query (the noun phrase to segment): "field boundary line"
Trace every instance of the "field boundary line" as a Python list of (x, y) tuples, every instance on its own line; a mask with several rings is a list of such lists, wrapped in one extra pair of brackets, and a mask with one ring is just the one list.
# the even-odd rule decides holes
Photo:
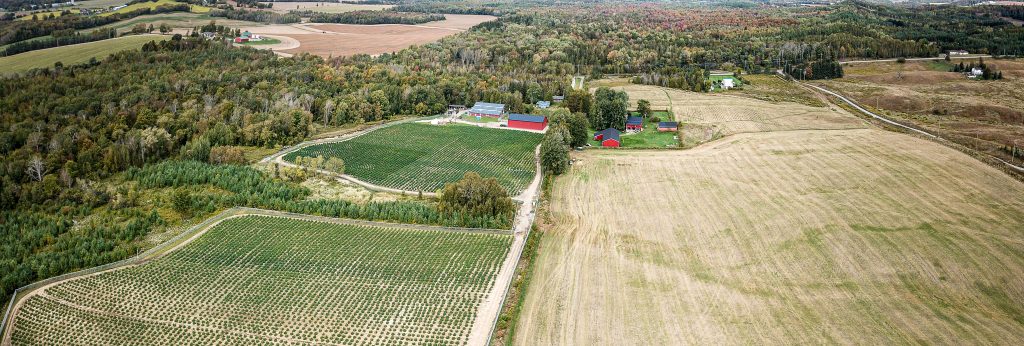
[(246, 207), (232, 207), (206, 219), (183, 232), (135, 256), (122, 260), (52, 277), (31, 283), (16, 289), (0, 323), (0, 345), (11, 345), (10, 340), (18, 307), (27, 299), (39, 292), (39, 290), (64, 281), (76, 279), (104, 272), (144, 264), (150, 261), (161, 258), (177, 250), (202, 236), (205, 232), (226, 220), (249, 216), (262, 216), (287, 218), (307, 221), (382, 228), (397, 228), (424, 231), (441, 231), (480, 234), (509, 235), (515, 236), (512, 230), (498, 229), (473, 228), (410, 224), (328, 217)]
[[(526, 197), (530, 194), (528, 200), (524, 198), (518, 214), (513, 223), (513, 232), (514, 236), (513, 247), (510, 251), (510, 257), (514, 254), (514, 258), (508, 258), (499, 271), (495, 281), (496, 287), (499, 280), (508, 280), (503, 284), (504, 288), (499, 296), (491, 298), (497, 299), (498, 304), (486, 336), (481, 345), (491, 345), (492, 340), (507, 299), (508, 294), (511, 289), (513, 280), (523, 252), (532, 230), (536, 215), (536, 207), (541, 195), (540, 191), (544, 181), (540, 163), (540, 144), (535, 148), (535, 167), (536, 171), (534, 179), (520, 197)], [(473, 341), (474, 334), (471, 329), (469, 342)], [(520, 226), (524, 229), (517, 230)], [(507, 270), (506, 274), (501, 272)], [(481, 309), (485, 308), (481, 304)]]

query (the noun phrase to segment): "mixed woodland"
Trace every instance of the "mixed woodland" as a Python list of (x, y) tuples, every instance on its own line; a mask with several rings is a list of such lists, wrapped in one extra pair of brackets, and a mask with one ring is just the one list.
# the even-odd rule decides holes
[[(467, 206), (456, 198), (370, 203), (310, 199), (310, 191), (300, 185), (303, 174), (282, 167), (254, 168), (242, 153), (268, 151), (300, 142), (317, 133), (398, 118), (443, 113), (449, 104), (469, 105), (477, 101), (504, 103), (512, 113), (533, 113), (535, 102), (565, 95), (565, 108), (551, 118), (554, 129), (541, 143), (547, 173), (557, 174), (567, 167), (568, 148), (585, 142), (587, 127), (615, 125), (628, 104), (621, 93), (603, 89), (594, 95), (568, 88), (572, 75), (632, 74), (645, 83), (697, 91), (708, 90), (707, 74), (712, 70), (752, 73), (774, 73), (780, 69), (800, 78), (833, 78), (843, 75), (839, 60), (935, 56), (952, 48), (1001, 55), (1024, 55), (1024, 30), (998, 18), (997, 10), (950, 7), (909, 8), (851, 1), (825, 7), (673, 7), (615, 2), (561, 4), (551, 7), (527, 2), (505, 7), (480, 2), (418, 1), (398, 4), (394, 13), (415, 12), (427, 20), (449, 14), (492, 14), (500, 18), (436, 42), (373, 57), (364, 55), (326, 59), (306, 54), (282, 59), (272, 53), (196, 37), (177, 37), (79, 66), (58, 65), (0, 79), (0, 297), (7, 297), (16, 288), (39, 279), (128, 257), (147, 245), (147, 235), (232, 206), (247, 206), (340, 217), (472, 227), (506, 227), (512, 216), (500, 190), (484, 189), (499, 201)], [(14, 43), (74, 30), (90, 29), (127, 18), (118, 15), (107, 17), (70, 15), (35, 21), (0, 21), (0, 44)], [(228, 10), (213, 15), (250, 21), (249, 16), (271, 16), (267, 11)], [(467, 176), (469, 180), (490, 187), (487, 177)], [(259, 21), (288, 22), (285, 17), (266, 17)]]

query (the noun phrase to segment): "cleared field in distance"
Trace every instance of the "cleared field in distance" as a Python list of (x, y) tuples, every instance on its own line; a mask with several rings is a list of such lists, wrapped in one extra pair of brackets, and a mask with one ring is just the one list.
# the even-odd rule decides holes
[(514, 338), (519, 345), (808, 344), (999, 344), (1024, 338), (1024, 189), (1024, 184), (953, 149), (905, 135), (871, 129), (833, 131), (796, 131), (742, 134), (687, 151), (585, 151), (567, 174), (554, 180), (549, 210), (551, 214)]
[[(159, 0), (155, 2), (150, 1), (142, 3), (137, 3), (129, 5), (116, 11), (113, 11), (101, 13), (97, 16), (109, 16), (115, 14), (132, 12), (133, 11), (146, 8), (152, 9), (160, 6), (169, 5), (180, 4), (184, 3), (172, 0)], [(190, 7), (190, 12), (195, 13), (206, 13), (212, 10), (210, 7), (192, 4)]]
[(443, 187), (445, 183), (454, 182), (462, 178), (466, 172), (473, 171), (486, 178), (493, 177), (514, 196), (519, 194), (532, 180), (535, 174), (534, 150), (542, 138), (541, 134), (513, 130), (493, 129), (457, 124), (441, 126), (418, 123), (410, 123), (386, 127), (347, 141), (313, 145), (289, 153), (282, 158), (292, 163), (297, 156), (314, 157), (339, 157), (345, 161), (345, 173), (364, 181), (381, 186), (409, 191), (433, 192)]
[[(608, 86), (613, 89), (625, 91), (629, 96), (631, 107), (635, 107), (638, 100), (643, 99), (650, 101), (653, 110), (671, 110), (680, 124), (682, 135), (682, 147), (690, 147), (729, 135), (743, 133), (802, 130), (828, 130), (866, 128), (866, 122), (836, 106), (814, 105), (814, 96), (792, 85), (783, 86), (771, 84), (750, 90), (751, 96), (699, 93), (648, 85), (639, 85), (620, 79), (591, 82), (592, 89), (601, 86)], [(794, 97), (784, 102), (771, 102), (764, 99), (778, 99), (782, 88), (790, 88)]]
[(309, 11), (328, 13), (339, 13), (363, 10), (369, 10), (374, 11), (392, 8), (394, 5), (364, 4), (355, 4), (323, 2), (273, 2), (273, 7), (268, 10), (281, 13), (286, 13), (292, 10)]
[(348, 56), (358, 54), (367, 54), (374, 55), (398, 51), (412, 46), (433, 42), (445, 37), (462, 32), (477, 24), (495, 19), (497, 17), (482, 15), (458, 15), (446, 14), (446, 20), (426, 23), (419, 25), (386, 24), (378, 25), (322, 24), (276, 25), (247, 27), (241, 29), (260, 34), (292, 37), (300, 42), (300, 47), (279, 51), (290, 54), (306, 52), (324, 57), (333, 56)]
[[(1002, 147), (1015, 146), (1024, 152), (1024, 92), (1024, 61), (985, 59), (985, 63), (995, 67), (1004, 74), (1004, 79), (995, 81), (970, 80), (960, 73), (948, 72), (952, 65), (944, 61), (916, 61), (904, 63), (858, 63), (844, 66), (845, 77), (819, 83), (856, 101), (863, 106), (903, 122), (910, 123), (973, 149), (993, 155), (1020, 165), (1024, 163), (1024, 155), (1013, 158)], [(978, 59), (962, 59), (964, 63), (978, 63)]]
[(17, 310), (12, 339), (14, 345), (47, 344), (211, 345), (216, 344), (258, 345), (305, 344), (465, 344), (477, 310), (494, 281), (512, 240), (511, 235), (466, 232), (372, 227), (264, 216), (247, 216), (225, 220), (186, 246), (151, 262), (60, 282), (37, 291)]
[(253, 22), (211, 17), (207, 14), (203, 14), (179, 12), (140, 16), (102, 26), (98, 28), (92, 28), (78, 31), (84, 34), (99, 29), (115, 28), (120, 33), (129, 32), (136, 24), (142, 24), (153, 25), (156, 29), (162, 24), (166, 24), (172, 28), (180, 28), (174, 32), (184, 35), (189, 31), (189, 29), (206, 25), (213, 21), (217, 24), (234, 28), (245, 27), (250, 27), (260, 25), (259, 23)]
[(120, 51), (139, 48), (144, 44), (151, 41), (162, 41), (170, 36), (150, 35), (140, 35), (138, 36), (130, 36), (67, 46), (32, 51), (5, 57), (0, 57), (0, 75), (24, 72), (32, 68), (53, 67), (56, 62), (61, 62), (66, 66), (84, 63), (94, 57), (98, 60), (102, 60), (110, 54)]

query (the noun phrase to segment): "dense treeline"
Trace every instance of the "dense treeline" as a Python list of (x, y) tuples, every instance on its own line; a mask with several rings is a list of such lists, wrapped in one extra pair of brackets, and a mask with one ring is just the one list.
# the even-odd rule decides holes
[[(395, 5), (391, 10), (402, 12), (437, 13), (448, 14), (462, 14), (485, 15), (493, 15), (498, 16), (503, 15), (510, 6), (501, 6), (495, 3), (483, 4), (470, 4), (459, 2), (412, 2)], [(501, 4), (504, 5), (513, 5), (511, 4)]]
[(0, 208), (51, 203), (57, 206), (82, 202), (75, 197), (79, 180), (97, 181), (128, 168), (172, 157), (190, 140), (201, 137), (216, 145), (276, 145), (298, 141), (310, 133), (314, 95), (330, 95), (338, 89), (330, 83), (316, 82), (314, 75), (319, 59), (276, 59), (272, 53), (247, 49), (232, 49), (220, 43), (203, 40), (176, 39), (144, 45), (145, 52), (124, 52), (113, 55), (103, 64), (90, 69), (60, 68), (31, 71), (26, 77), (0, 80), (0, 123), (5, 131), (0, 136), (1, 179)]
[(821, 60), (808, 63), (804, 63), (792, 65), (788, 65), (784, 70), (785, 73), (795, 79), (831, 79), (843, 77), (843, 70), (841, 65), (835, 60)]
[(230, 8), (214, 10), (208, 14), (212, 17), (221, 17), (229, 19), (238, 20), (250, 21), (271, 24), (282, 24), (297, 23), (301, 21), (300, 16), (293, 13), (284, 14), (260, 10), (252, 11), (241, 9), (235, 9)]
[[(161, 163), (127, 171), (126, 178), (137, 182), (140, 189), (167, 188), (177, 188), (173, 201), (175, 209), (185, 213), (199, 212), (210, 213), (223, 208), (239, 206), (280, 210), (304, 214), (407, 223), (490, 228), (511, 228), (512, 210), (510, 205), (498, 203), (501, 207), (500, 212), (482, 213), (475, 209), (440, 209), (423, 202), (413, 201), (375, 202), (359, 204), (343, 200), (306, 200), (310, 193), (308, 189), (297, 184), (273, 179), (266, 174), (248, 166), (226, 165), (215, 165), (193, 161), (166, 161)], [(197, 190), (203, 186), (212, 186), (230, 193), (216, 194)], [(499, 208), (489, 204), (490, 208)]]
[(117, 37), (117, 33), (116, 29), (105, 29), (95, 30), (88, 34), (81, 34), (69, 29), (54, 32), (51, 37), (40, 39), (16, 42), (6, 46), (0, 53), (0, 56), (7, 56), (34, 50), (56, 47), (67, 45), (97, 41)]
[(164, 223), (163, 219), (154, 211), (133, 210), (125, 215), (114, 217), (93, 217), (76, 225), (68, 215), (36, 212), (0, 211), (0, 296), (7, 298), (17, 288), (32, 282), (73, 271), (117, 261), (135, 255), (139, 248), (135, 242), (148, 234), (152, 227)]
[(7, 11), (26, 10), (31, 10), (36, 9), (43, 6), (48, 7), (53, 3), (58, 1), (50, 0), (0, 0), (0, 7), (9, 10)]
[(440, 14), (405, 12), (399, 12), (388, 10), (372, 11), (366, 10), (338, 13), (327, 13), (308, 11), (292, 12), (304, 17), (309, 17), (311, 22), (322, 23), (359, 24), (363, 25), (384, 24), (420, 24), (435, 21), (445, 20), (445, 16)]
[(262, 9), (272, 8), (274, 3), (260, 2), (257, 0), (237, 0), (235, 4), (239, 7), (244, 7)]
[(996, 13), (1001, 16), (1010, 18), (1018, 20), (1024, 20), (1024, 6), (1018, 6), (987, 6), (985, 7), (992, 10)]
[(169, 4), (150, 8), (142, 8), (129, 12), (112, 14), (108, 16), (88, 16), (70, 13), (54, 18), (43, 20), (6, 21), (0, 23), (0, 45), (3, 45), (49, 35), (64, 30), (84, 30), (113, 23), (143, 15), (183, 11), (187, 12), (191, 7), (187, 4)]

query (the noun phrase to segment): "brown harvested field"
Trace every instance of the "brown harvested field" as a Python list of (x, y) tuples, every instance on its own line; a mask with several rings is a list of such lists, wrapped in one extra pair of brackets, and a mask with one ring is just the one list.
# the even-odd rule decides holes
[[(826, 87), (852, 98), (863, 106), (904, 122), (909, 122), (966, 146), (1020, 164), (1024, 157), (1013, 158), (1001, 149), (1006, 146), (1024, 147), (1024, 92), (1024, 60), (1003, 60), (985, 59), (986, 64), (995, 65), (1004, 75), (1004, 79), (997, 81), (970, 80), (958, 73), (948, 72), (951, 65), (943, 61), (895, 63), (861, 63), (844, 66), (845, 78), (820, 83)], [(964, 59), (965, 63), (977, 60)]]
[[(822, 103), (818, 106), (791, 102), (771, 102), (739, 94), (712, 94), (691, 92), (655, 86), (631, 84), (610, 84), (613, 89), (626, 91), (633, 108), (638, 100), (643, 99), (650, 101), (653, 110), (669, 109), (674, 113), (677, 120), (683, 123), (682, 129), (684, 146), (688, 147), (733, 134), (757, 132), (804, 130), (826, 130), (864, 128), (866, 123), (843, 109)], [(803, 90), (793, 90), (794, 94), (800, 94)], [(796, 88), (790, 84), (790, 89)]]
[(416, 25), (394, 25), (390, 24), (378, 25), (320, 24), (273, 25), (243, 28), (254, 33), (290, 37), (300, 42), (298, 48), (278, 50), (276, 51), (292, 54), (296, 54), (305, 52), (325, 57), (332, 56), (345, 56), (359, 54), (368, 54), (373, 55), (394, 52), (411, 46), (433, 42), (445, 37), (459, 33), (477, 24), (497, 18), (492, 16), (474, 15), (449, 15), (446, 20)]
[(292, 10), (308, 11), (328, 13), (339, 13), (366, 10), (374, 11), (392, 8), (394, 5), (362, 4), (355, 4), (323, 2), (274, 2), (273, 7), (268, 10), (275, 12), (282, 13), (286, 13)]
[(518, 322), (515, 343), (524, 345), (805, 344), (1012, 344), (1024, 337), (1024, 184), (957, 151), (915, 137), (873, 129), (797, 131), (741, 134), (688, 151), (644, 151), (604, 150), (583, 152), (567, 174), (554, 180), (545, 224), (538, 257)]

